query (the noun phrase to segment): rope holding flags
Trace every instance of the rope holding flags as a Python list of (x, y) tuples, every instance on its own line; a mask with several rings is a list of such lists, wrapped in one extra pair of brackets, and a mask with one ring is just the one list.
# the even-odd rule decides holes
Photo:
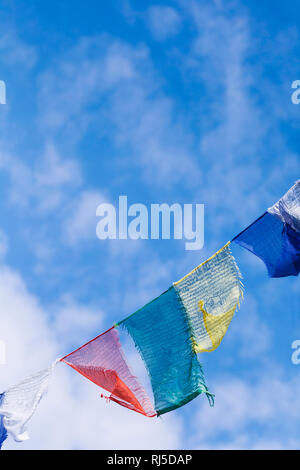
[[(108, 330), (62, 358), (56, 360), (50, 367), (31, 376), (0, 394), (0, 448), (10, 433), (17, 442), (27, 440), (26, 424), (35, 411), (41, 399), (47, 392), (53, 369), (57, 362), (62, 362), (67, 364), (89, 380), (108, 392), (110, 396), (101, 396), (148, 417), (158, 416), (182, 406), (201, 394), (205, 394), (212, 407), (214, 403), (214, 396), (207, 387), (202, 367), (197, 353), (213, 352), (221, 343), (228, 329), (243, 296), (243, 289), (240, 271), (232, 254), (229, 241), (225, 246), (159, 296)], [(259, 218), (231, 240), (247, 249), (263, 260), (271, 277), (297, 276), (300, 270), (300, 179), (291, 189)], [(143, 360), (150, 378), (154, 400), (154, 406), (143, 387), (131, 371), (121, 345), (119, 335), (120, 330), (126, 330), (133, 340), (136, 347)]]

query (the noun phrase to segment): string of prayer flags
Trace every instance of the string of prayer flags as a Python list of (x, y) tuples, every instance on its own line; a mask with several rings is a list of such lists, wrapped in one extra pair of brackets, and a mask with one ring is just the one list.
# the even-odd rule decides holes
[[(201, 394), (206, 394), (211, 407), (214, 403), (214, 396), (207, 388), (202, 367), (197, 354), (214, 351), (221, 343), (243, 296), (243, 290), (240, 271), (232, 254), (229, 241), (225, 246), (159, 296), (131, 315), (111, 328), (69, 354), (56, 361), (48, 368), (30, 377), (0, 394), (0, 448), (10, 433), (16, 441), (22, 441), (28, 438), (26, 431), (26, 424), (35, 411), (40, 401), (47, 391), (54, 365), (59, 361), (67, 364), (88, 379), (109, 393), (105, 398), (148, 417), (158, 416), (182, 406)], [(300, 179), (276, 204), (232, 240), (252, 252), (264, 261), (271, 277), (280, 277), (299, 274), (300, 268)], [(143, 360), (150, 378), (154, 399), (154, 406), (142, 385), (132, 373), (120, 344), (118, 330), (119, 325), (128, 332)]]

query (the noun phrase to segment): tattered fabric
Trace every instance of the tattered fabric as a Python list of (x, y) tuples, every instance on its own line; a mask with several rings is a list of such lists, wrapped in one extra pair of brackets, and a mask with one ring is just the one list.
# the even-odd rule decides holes
[(252, 252), (264, 262), (267, 268), (270, 277), (283, 277), (292, 275), (297, 276), (300, 270), (300, 234), (293, 229), (289, 224), (285, 224), (278, 218), (267, 212), (251, 225), (234, 239), (233, 241)]
[(292, 275), (296, 276), (300, 271), (300, 180), (298, 180), (294, 186), (276, 203), (264, 214), (232, 240), (252, 252), (264, 261), (270, 277), (283, 277)]
[(64, 362), (97, 385), (110, 392), (109, 399), (114, 401), (123, 406), (149, 417), (154, 417), (156, 413), (146, 392), (131, 372), (123, 354), (116, 329), (114, 327), (95, 338), (78, 349), (61, 359)]
[(279, 218), (284, 224), (288, 224), (294, 231), (300, 233), (300, 180), (298, 180), (284, 195), (278, 202), (268, 209), (269, 213)]
[(56, 361), (50, 367), (35, 374), (27, 378), (18, 384), (10, 388), (1, 395), (0, 410), (0, 415), (2, 423), (0, 427), (0, 436), (2, 433), (2, 443), (5, 438), (5, 432), (10, 433), (16, 441), (20, 442), (28, 439), (29, 437), (26, 431), (25, 425), (34, 413), (41, 399), (47, 392), (51, 374)]
[(194, 350), (198, 353), (207, 351), (208, 352), (215, 350), (220, 344), (228, 328), (236, 309), (239, 305), (242, 293), (241, 275), (227, 242), (227, 244), (210, 258), (195, 269), (178, 282), (174, 283), (174, 287), (178, 293), (186, 310), (191, 329)]
[(211, 395), (208, 391), (201, 366), (192, 346), (191, 333), (184, 307), (175, 289), (171, 288), (120, 323), (130, 334), (144, 361), (150, 376), (155, 402), (155, 408), (158, 415), (168, 412), (183, 405), (202, 393), (206, 393), (211, 401)]

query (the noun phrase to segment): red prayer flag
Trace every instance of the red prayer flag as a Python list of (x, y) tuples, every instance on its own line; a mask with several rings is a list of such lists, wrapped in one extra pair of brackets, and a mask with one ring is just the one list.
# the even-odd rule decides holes
[(61, 360), (70, 366), (97, 385), (110, 392), (110, 396), (106, 397), (126, 407), (149, 417), (156, 416), (156, 413), (146, 392), (135, 376), (133, 376), (125, 359), (116, 329), (113, 327), (63, 358)]

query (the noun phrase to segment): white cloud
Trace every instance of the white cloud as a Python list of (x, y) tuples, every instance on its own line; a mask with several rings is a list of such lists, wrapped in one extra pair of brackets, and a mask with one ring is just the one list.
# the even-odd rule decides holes
[(77, 131), (73, 133), (74, 137), (83, 135), (87, 126), (95, 116), (88, 114), (87, 109), (92, 102), (94, 107), (99, 99), (99, 95), (108, 92), (120, 84), (124, 84), (136, 77), (136, 67), (145, 59), (146, 51), (143, 47), (134, 48), (107, 35), (81, 38), (76, 46), (69, 49), (47, 70), (40, 76), (39, 81), (40, 86), (39, 99), (41, 122), (49, 131), (70, 126)]
[(147, 15), (148, 25), (155, 39), (159, 41), (164, 40), (170, 37), (175, 35), (179, 32), (181, 25), (181, 19), (179, 14), (174, 8), (167, 6), (151, 6), (147, 11)]
[(11, 203), (22, 208), (31, 205), (34, 209), (40, 213), (46, 213), (58, 207), (66, 196), (69, 189), (78, 187), (82, 180), (80, 167), (76, 160), (72, 159), (64, 158), (59, 154), (53, 142), (48, 141), (45, 146), (45, 150), (40, 158), (36, 157), (34, 163), (25, 163), (20, 157), (8, 153), (2, 148), (0, 155), (0, 169), (8, 175), (10, 179), (9, 195)]
[(51, 322), (53, 328), (57, 339), (64, 348), (72, 347), (76, 347), (82, 343), (91, 339), (95, 331), (101, 331), (104, 315), (103, 311), (100, 310), (95, 307), (79, 304), (73, 300), (70, 294), (65, 294), (61, 299), (51, 307), (52, 315), (54, 318)]
[(193, 431), (197, 433), (197, 437), (191, 439), (192, 446), (198, 448), (213, 449), (245, 449), (268, 448), (298, 448), (300, 443), (298, 437), (298, 415), (300, 407), (300, 401), (297, 392), (299, 385), (299, 377), (296, 371), (294, 377), (288, 378), (275, 367), (271, 366), (259, 379), (255, 376), (251, 382), (231, 376), (225, 376), (219, 379), (215, 387), (216, 399), (214, 408), (210, 409), (200, 402), (199, 412), (195, 414), (192, 424)]
[(28, 292), (21, 276), (14, 271), (1, 265), (0, 276), (1, 320), (1, 340), (5, 342), (6, 346), (7, 365), (1, 367), (1, 388), (22, 378), (33, 370), (41, 368), (46, 364), (51, 362), (55, 357), (56, 351), (56, 347), (54, 339), (48, 329), (46, 317), (37, 299)]
[[(133, 46), (105, 35), (81, 39), (76, 46), (66, 51), (40, 78), (40, 92), (39, 97), (41, 126), (51, 132), (59, 130), (68, 134), (72, 132), (72, 139), (81, 140), (88, 128), (109, 137), (110, 142), (119, 156), (117, 160), (125, 175), (132, 169), (139, 169), (144, 180), (168, 188), (180, 180), (187, 187), (199, 185), (201, 178), (201, 172), (194, 160), (192, 149), (192, 137), (185, 127), (174, 101), (162, 91), (163, 81), (153, 66), (148, 49), (142, 45)], [(105, 155), (100, 154), (98, 158), (104, 159)]]
[(21, 40), (13, 29), (14, 28), (6, 29), (6, 30), (2, 28), (0, 35), (0, 61), (8, 66), (13, 66), (17, 65), (22, 66), (23, 70), (26, 69), (30, 69), (36, 64), (37, 56), (35, 48)]
[(272, 345), (272, 331), (260, 315), (262, 308), (259, 303), (250, 295), (252, 294), (246, 292), (246, 299), (241, 302), (241, 309), (237, 311), (227, 334), (230, 334), (231, 345), (234, 350), (238, 351), (238, 355), (242, 358), (259, 358), (261, 363), (266, 355), (271, 349)]
[(96, 210), (97, 206), (102, 203), (107, 202), (104, 196), (99, 191), (91, 190), (86, 190), (81, 192), (70, 208), (70, 212), (64, 223), (64, 238), (67, 243), (73, 245), (81, 241), (96, 240), (96, 227), (97, 223)]
[(69, 184), (76, 185), (81, 183), (81, 172), (78, 163), (74, 160), (64, 158), (62, 159), (52, 141), (46, 143), (45, 151), (40, 162), (38, 160), (34, 174), (34, 178), (38, 186), (45, 186), (51, 187), (67, 185)]

